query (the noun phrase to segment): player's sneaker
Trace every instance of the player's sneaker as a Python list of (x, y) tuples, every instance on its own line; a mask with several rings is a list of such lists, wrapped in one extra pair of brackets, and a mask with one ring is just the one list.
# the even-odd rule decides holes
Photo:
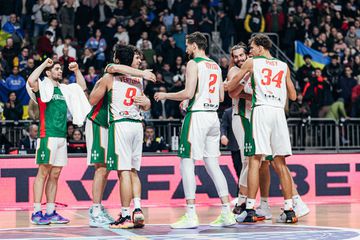
[(140, 228), (144, 227), (145, 223), (145, 219), (142, 211), (140, 208), (135, 208), (137, 209), (134, 209), (132, 216), (133, 222), (134, 224), (134, 228)]
[(236, 224), (236, 221), (234, 216), (232, 212), (229, 212), (225, 213), (221, 213), (216, 220), (210, 223), (210, 226), (215, 227), (223, 227), (230, 226)]
[(93, 208), (92, 206), (89, 210), (89, 226), (92, 227), (102, 227), (107, 225), (115, 221), (109, 221), (109, 220), (104, 213), (104, 212), (101, 211), (96, 217), (93, 212)]
[(245, 222), (253, 222), (262, 221), (259, 219), (258, 218), (254, 209), (246, 209), (246, 211), (243, 211), (241, 214), (237, 215), (236, 216), (236, 221), (240, 223)]
[(300, 218), (308, 214), (310, 211), (306, 204), (303, 202), (299, 203), (295, 204), (294, 202), (294, 210), (296, 214), (297, 217)]
[(109, 228), (114, 229), (129, 229), (134, 227), (134, 223), (131, 221), (131, 217), (130, 216), (122, 217), (120, 214), (120, 217), (114, 222), (109, 225)]
[(111, 223), (115, 221), (115, 220), (108, 212), (103, 205), (101, 205), (101, 209), (103, 216), (107, 219), (108, 223)]
[(178, 221), (170, 225), (171, 228), (176, 229), (186, 229), (197, 228), (199, 225), (199, 221), (197, 215), (195, 215), (192, 217), (191, 217), (186, 213), (185, 215), (181, 217)]
[(32, 214), (31, 219), (31, 223), (37, 225), (46, 225), (50, 224), (50, 220), (44, 217), (42, 213), (42, 211), (38, 211), (38, 212)]
[(246, 210), (246, 203), (241, 203), (243, 204), (239, 205), (236, 203), (232, 212), (237, 215), (241, 214), (242, 212)]
[(260, 205), (256, 210), (256, 214), (257, 214), (259, 218), (265, 218), (263, 219), (261, 220), (268, 220), (272, 218), (272, 215), (271, 210), (269, 206), (262, 206)]
[(297, 218), (295, 213), (294, 210), (290, 209), (292, 210), (284, 210), (284, 212), (280, 214), (281, 215), (277, 218), (277, 222), (280, 223), (296, 223), (298, 220), (298, 218)]
[(70, 220), (63, 217), (54, 210), (52, 214), (47, 214), (47, 213), (43, 216), (46, 218), (50, 221), (51, 224), (66, 224), (70, 222)]

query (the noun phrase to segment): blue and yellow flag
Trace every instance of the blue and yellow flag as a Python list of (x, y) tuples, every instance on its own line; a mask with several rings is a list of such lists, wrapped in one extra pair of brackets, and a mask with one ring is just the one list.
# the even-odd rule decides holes
[(323, 69), (326, 64), (330, 63), (330, 57), (326, 56), (325, 56), (320, 52), (306, 46), (302, 43), (299, 41), (295, 41), (295, 57), (294, 64), (296, 69), (300, 68), (301, 66), (305, 64), (304, 59), (303, 61), (303, 56), (307, 54), (311, 56), (312, 58), (312, 63), (313, 67)]

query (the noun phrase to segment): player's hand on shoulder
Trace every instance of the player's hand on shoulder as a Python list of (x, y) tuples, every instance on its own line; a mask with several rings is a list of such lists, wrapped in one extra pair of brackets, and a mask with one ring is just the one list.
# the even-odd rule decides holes
[(166, 98), (166, 94), (168, 93), (161, 92), (157, 92), (156, 94), (155, 92), (154, 98), (156, 101), (165, 100)]
[(224, 91), (228, 91), (228, 82), (226, 79), (223, 83), (224, 89)]
[(155, 82), (156, 82), (156, 77), (154, 73), (153, 74), (152, 69), (145, 69), (143, 72), (143, 78), (150, 81)]
[(68, 69), (69, 67), (69, 70), (74, 72), (78, 70), (79, 70), (79, 66), (78, 66), (77, 62), (72, 62), (70, 63)]
[(109, 65), (108, 63), (106, 67), (105, 68), (104, 73), (108, 73), (112, 74), (115, 73), (114, 68), (111, 66), (115, 65), (111, 63)]

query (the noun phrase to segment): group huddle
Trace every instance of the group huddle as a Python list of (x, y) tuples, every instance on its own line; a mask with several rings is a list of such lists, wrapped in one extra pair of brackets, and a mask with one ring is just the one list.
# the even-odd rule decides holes
[[(182, 106), (186, 106), (186, 114), (181, 129), (178, 155), (181, 159), (180, 166), (186, 204), (186, 214), (170, 228), (195, 228), (199, 226), (195, 203), (196, 184), (195, 175), (195, 161), (203, 159), (207, 171), (214, 182), (222, 204), (220, 216), (209, 225), (219, 227), (234, 225), (238, 222), (254, 222), (272, 218), (268, 202), (270, 180), (269, 167), (271, 163), (279, 177), (284, 198), (284, 211), (276, 221), (286, 223), (296, 223), (299, 217), (306, 215), (309, 211), (297, 192), (284, 159), (291, 154), (291, 147), (284, 110), (287, 99), (295, 100), (296, 95), (287, 64), (270, 56), (271, 40), (265, 35), (259, 34), (250, 39), (250, 53), (244, 44), (235, 45), (231, 50), (232, 65), (228, 72), (227, 81), (223, 82), (220, 68), (217, 63), (206, 56), (207, 40), (203, 34), (196, 32), (186, 36), (186, 51), (191, 60), (187, 63), (185, 89), (174, 93), (157, 92), (154, 96), (155, 101), (170, 100), (183, 101)], [(57, 213), (55, 207), (58, 179), (62, 169), (67, 163), (66, 123), (68, 109), (72, 115), (74, 124), (81, 125), (86, 122), (85, 128), (88, 164), (96, 167), (92, 188), (93, 204), (89, 210), (89, 223), (90, 227), (131, 228), (144, 228), (145, 220), (141, 207), (141, 185), (138, 175), (140, 170), (143, 138), (142, 111), (147, 111), (152, 103), (144, 94), (143, 80), (155, 81), (155, 75), (149, 70), (139, 70), (142, 54), (135, 46), (115, 46), (112, 64), (108, 65), (102, 78), (98, 81), (87, 98), (85, 81), (76, 63), (71, 63), (68, 68), (75, 73), (77, 83), (68, 85), (60, 84), (62, 77), (62, 69), (60, 64), (47, 59), (29, 76), (27, 83), (28, 94), (38, 103), (40, 115), (39, 132), (36, 155), (36, 163), (40, 166), (34, 184), (34, 211), (30, 219), (33, 224), (55, 224), (68, 223), (69, 220)], [(224, 91), (228, 91), (233, 100), (233, 112), (232, 127), (241, 151), (243, 166), (239, 179), (239, 193), (237, 205), (231, 210), (226, 179), (219, 165), (220, 122), (216, 111), (224, 98)], [(117, 170), (120, 187), (121, 211), (119, 218), (115, 220), (108, 214), (101, 202), (108, 175), (110, 170)], [(255, 210), (255, 198), (260, 184), (261, 202), (260, 207)], [(46, 197), (46, 214), (42, 213), (41, 202), (44, 186)], [(43, 72), (45, 76), (43, 80), (38, 79)], [(135, 209), (130, 210), (131, 201)]]

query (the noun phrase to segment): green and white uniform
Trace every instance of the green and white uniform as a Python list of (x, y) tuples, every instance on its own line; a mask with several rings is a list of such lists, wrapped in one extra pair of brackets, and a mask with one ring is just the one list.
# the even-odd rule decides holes
[(109, 129), (107, 165), (108, 170), (129, 170), (133, 169), (140, 170), (142, 150), (143, 134), (143, 128), (142, 123), (143, 117), (141, 113), (140, 107), (135, 105), (133, 99), (134, 97), (143, 95), (143, 79), (141, 78), (129, 76), (118, 76), (114, 77), (112, 89), (108, 92), (109, 106), (109, 120), (110, 124)]
[[(252, 149), (253, 144), (252, 131), (250, 122), (251, 114), (252, 102), (241, 98), (231, 100), (233, 104), (233, 109), (232, 126), (233, 132), (240, 149), (241, 158), (242, 162), (242, 168), (239, 180), (240, 185), (247, 187), (248, 160), (246, 156), (248, 156)], [(251, 82), (242, 80), (240, 83), (244, 86), (244, 93), (252, 95), (253, 93), (251, 86)]]
[(287, 64), (275, 58), (269, 59), (262, 57), (253, 57), (253, 73), (251, 81), (253, 90), (254, 92), (252, 101), (253, 105), (253, 110), (251, 122), (252, 126), (253, 136), (255, 144), (255, 150), (253, 154), (279, 156), (288, 156), (292, 154), (289, 133), (284, 110), (287, 98), (286, 76), (287, 74), (288, 68)]
[(63, 166), (67, 165), (67, 143), (66, 139), (67, 129), (67, 107), (64, 96), (58, 87), (54, 87), (54, 90), (52, 98), (49, 102), (42, 102), (40, 97), (40, 93), (39, 91), (35, 93), (39, 109), (39, 129), (37, 142), (36, 159), (36, 164), (50, 164), (54, 166)]
[(106, 94), (96, 105), (95, 104), (87, 117), (85, 129), (86, 142), (87, 148), (87, 162), (89, 166), (96, 163), (106, 163), (106, 159), (108, 143), (108, 98)]
[(194, 97), (189, 101), (189, 105), (187, 109), (187, 113), (183, 121), (180, 137), (180, 142), (178, 156), (182, 158), (191, 158), (197, 160), (201, 160), (205, 157), (219, 157), (220, 155), (219, 145), (220, 135), (220, 123), (216, 112), (219, 106), (220, 90), (220, 85), (222, 81), (221, 69), (215, 62), (209, 59), (201, 58), (196, 58), (193, 60), (197, 63), (198, 69), (198, 79)]

